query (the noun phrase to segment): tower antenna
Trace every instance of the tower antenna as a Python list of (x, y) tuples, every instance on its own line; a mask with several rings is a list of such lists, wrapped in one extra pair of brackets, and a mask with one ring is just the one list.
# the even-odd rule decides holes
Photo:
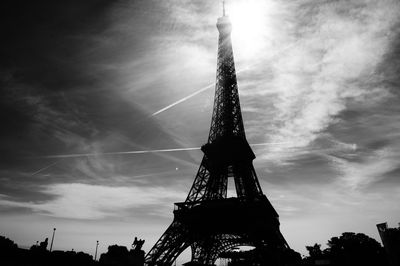
[(223, 16), (225, 16), (225, 0), (222, 1), (223, 9)]

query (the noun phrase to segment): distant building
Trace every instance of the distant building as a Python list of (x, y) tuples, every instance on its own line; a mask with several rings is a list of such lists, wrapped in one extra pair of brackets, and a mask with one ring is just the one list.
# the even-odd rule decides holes
[(398, 228), (388, 228), (388, 227), (387, 223), (380, 223), (382, 224), (377, 224), (378, 231), (379, 233), (385, 249), (387, 253), (391, 265), (396, 266), (400, 266), (400, 222)]

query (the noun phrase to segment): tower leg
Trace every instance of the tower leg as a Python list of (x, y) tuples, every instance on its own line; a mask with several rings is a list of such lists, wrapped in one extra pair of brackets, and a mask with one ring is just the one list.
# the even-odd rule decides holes
[(168, 266), (172, 265), (176, 258), (191, 244), (189, 239), (188, 230), (180, 222), (174, 221), (168, 228), (149, 252), (146, 256), (145, 260), (147, 266)]

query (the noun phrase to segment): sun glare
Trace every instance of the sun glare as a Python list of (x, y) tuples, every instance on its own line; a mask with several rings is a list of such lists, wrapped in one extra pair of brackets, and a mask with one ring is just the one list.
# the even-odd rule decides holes
[(268, 34), (267, 12), (268, 10), (266, 1), (256, 0), (243, 0), (239, 1), (228, 1), (226, 12), (230, 18), (232, 25), (232, 40), (235, 50), (242, 53), (246, 56), (250, 56), (258, 52), (262, 48), (265, 36)]

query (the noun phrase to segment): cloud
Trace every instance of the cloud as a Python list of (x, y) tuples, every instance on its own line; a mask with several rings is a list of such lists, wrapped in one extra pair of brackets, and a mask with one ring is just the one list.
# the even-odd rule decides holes
[[(316, 139), (331, 124), (340, 122), (335, 118), (339, 113), (346, 110), (349, 99), (361, 100), (369, 97), (372, 93), (388, 95), (384, 87), (374, 87), (360, 88), (359, 83), (366, 79), (372, 81), (380, 78), (376, 74), (376, 70), (388, 50), (390, 41), (384, 34), (397, 22), (397, 17), (391, 16), (384, 12), (391, 8), (400, 8), (398, 4), (389, 1), (375, 2), (367, 2), (363, 5), (354, 7), (350, 13), (343, 10), (353, 3), (340, 1), (320, 3), (318, 9), (313, 8), (314, 3), (301, 5), (297, 8), (308, 16), (298, 17), (305, 24), (298, 26), (297, 32), (299, 43), (285, 53), (273, 63), (274, 79), (272, 83), (277, 93), (277, 97), (275, 103), (276, 111), (274, 119), (275, 134), (269, 137), (275, 142), (290, 142), (292, 147), (306, 147)], [(382, 97), (375, 97), (374, 101), (380, 101)], [(317, 10), (312, 13), (308, 10)]]
[(32, 202), (17, 202), (9, 200), (3, 195), (0, 200), (0, 205), (12, 207), (16, 207), (29, 208), (36, 212), (46, 215), (62, 218), (83, 219), (101, 219), (109, 217), (116, 217), (122, 214), (127, 210), (139, 210), (148, 206), (153, 206), (150, 213), (147, 212), (147, 215), (165, 216), (170, 214), (171, 203), (181, 201), (185, 196), (182, 192), (160, 187), (143, 188), (133, 187), (113, 187), (75, 183), (69, 184), (54, 184), (43, 188), (43, 192), (57, 197), (49, 201), (36, 203)]
[[(264, 158), (282, 162), (286, 156), (293, 157), (293, 150), (309, 149), (312, 144), (325, 135), (332, 125), (341, 124), (340, 114), (350, 109), (365, 108), (378, 108), (392, 97), (390, 90), (382, 81), (381, 67), (391, 49), (394, 36), (388, 33), (399, 22), (396, 13), (400, 8), (396, 1), (327, 1), (316, 3), (312, 1), (298, 2), (272, 1), (268, 13), (268, 35), (262, 35), (261, 46), (256, 57), (240, 57), (242, 47), (234, 40), (234, 49), (237, 56), (236, 65), (238, 69), (247, 69), (238, 74), (238, 80), (247, 133), (250, 141), (261, 142), (287, 143), (264, 152)], [(341, 140), (331, 133), (330, 137), (333, 142)]]
[(332, 156), (328, 156), (336, 169), (341, 173), (339, 181), (345, 187), (351, 190), (358, 190), (367, 188), (373, 184), (385, 178), (385, 175), (397, 169), (399, 165), (398, 161), (400, 152), (398, 147), (385, 147), (370, 153), (363, 158), (361, 162), (355, 162), (349, 161), (343, 158)]

